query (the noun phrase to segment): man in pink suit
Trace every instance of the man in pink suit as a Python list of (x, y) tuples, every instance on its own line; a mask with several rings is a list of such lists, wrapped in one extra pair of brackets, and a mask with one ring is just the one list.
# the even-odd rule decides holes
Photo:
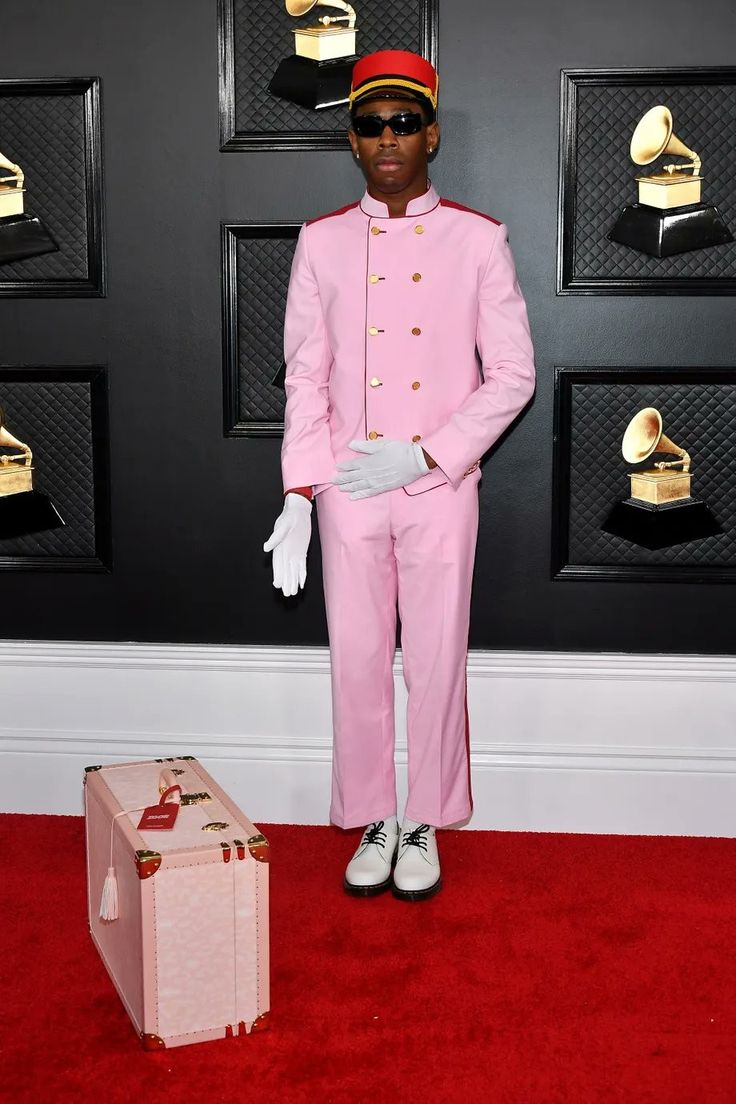
[[(317, 504), (331, 660), (334, 740), (331, 821), (344, 828), (368, 825), (345, 873), (344, 887), (351, 894), (369, 896), (390, 888), (400, 899), (421, 900), (435, 894), (442, 884), (435, 829), (466, 820), (471, 813), (466, 698), (466, 664), (471, 587), (478, 523), (479, 460), (530, 400), (534, 386), (534, 357), (526, 311), (503, 223), (439, 196), (427, 176), (427, 158), (438, 147), (437, 73), (427, 60), (406, 51), (380, 51), (355, 63), (350, 97), (350, 142), (368, 183), (361, 200), (304, 224), (296, 247), (288, 293), (284, 334), (287, 396), (282, 461), (285, 504), (264, 550), (273, 550), (274, 585), (290, 596), (304, 585), (313, 496)], [(408, 800), (401, 828), (396, 817), (393, 678), (397, 603), (400, 615), (403, 668), (408, 690)]]

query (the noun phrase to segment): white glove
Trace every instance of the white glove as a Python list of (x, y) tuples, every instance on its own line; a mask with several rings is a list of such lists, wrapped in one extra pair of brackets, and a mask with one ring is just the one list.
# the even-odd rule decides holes
[(273, 586), (281, 589), (285, 596), (293, 596), (303, 587), (306, 579), (306, 558), (311, 536), (311, 521), (312, 503), (300, 493), (288, 493), (285, 498), (284, 507), (275, 523), (273, 531), (263, 547), (265, 552), (273, 550)]
[(366, 455), (344, 461), (337, 465), (337, 474), (333, 480), (343, 492), (350, 493), (351, 499), (364, 498), (405, 486), (430, 471), (419, 443), (411, 443), (398, 440), (387, 439), (378, 441), (351, 441), (349, 447), (355, 451)]

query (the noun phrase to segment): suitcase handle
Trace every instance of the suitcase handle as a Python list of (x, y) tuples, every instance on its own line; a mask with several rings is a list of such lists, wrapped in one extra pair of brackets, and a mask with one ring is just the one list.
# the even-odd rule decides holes
[[(181, 803), (181, 786), (177, 783), (167, 788), (160, 796), (159, 805), (164, 805), (168, 803), (179, 804)], [(171, 795), (173, 795), (170, 803), (168, 800)]]
[(158, 789), (161, 794), (173, 787), (178, 786), (180, 793), (183, 789), (177, 779), (177, 775), (171, 768), (166, 768), (161, 770), (159, 778)]

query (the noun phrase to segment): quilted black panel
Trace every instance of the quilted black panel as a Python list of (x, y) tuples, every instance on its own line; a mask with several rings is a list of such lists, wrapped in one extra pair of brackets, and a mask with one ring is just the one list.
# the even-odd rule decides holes
[(658, 259), (606, 239), (622, 207), (637, 201), (636, 173), (652, 171), (679, 157), (661, 157), (643, 169), (630, 160), (629, 149), (632, 132), (645, 111), (658, 104), (665, 104), (672, 111), (675, 134), (702, 158), (702, 202), (716, 205), (732, 234), (736, 235), (736, 143), (733, 139), (736, 123), (736, 85), (640, 84), (625, 87), (586, 85), (578, 86), (577, 142), (573, 278), (715, 278), (736, 276), (736, 242)]
[[(293, 31), (296, 27), (315, 25), (315, 11), (297, 19), (289, 15), (283, 3), (275, 0), (268, 4), (260, 4), (254, 12), (253, 0), (234, 0), (233, 10), (234, 20), (235, 119), (237, 132), (263, 132), (271, 134), (306, 130), (311, 133), (328, 133), (345, 130), (348, 118), (346, 105), (314, 112), (274, 96), (266, 89), (280, 61), (295, 52)], [(426, 0), (363, 0), (356, 8), (356, 48), (359, 56), (381, 49), (404, 49), (422, 53), (421, 26)], [(339, 15), (339, 11), (322, 9), (320, 14)]]
[[(734, 444), (736, 437), (736, 384), (663, 382), (649, 383), (580, 382), (572, 384), (570, 474), (569, 564), (579, 565), (657, 565), (717, 567), (733, 566), (736, 561), (736, 497), (734, 493)], [(653, 552), (604, 532), (600, 528), (614, 504), (630, 496), (629, 471), (649, 468), (656, 459), (673, 460), (673, 456), (654, 456), (639, 465), (628, 465), (621, 454), (621, 440), (629, 421), (642, 407), (655, 406), (662, 414), (664, 434), (691, 454), (692, 496), (703, 500), (723, 527), (724, 533)]]
[[(33, 452), (34, 488), (48, 495), (66, 523), (65, 527), (11, 539), (0, 539), (0, 556), (29, 557), (95, 557), (95, 517), (92, 422), (90, 383), (85, 381), (5, 381), (0, 375), (0, 405), (5, 409), (5, 424), (12, 434), (29, 445)], [(10, 453), (15, 450), (2, 448), (1, 452)]]
[(285, 390), (272, 382), (283, 364), (283, 324), (290, 270), (296, 242), (293, 237), (253, 238), (242, 237), (237, 242), (237, 279), (238, 410), (240, 423), (272, 423), (276, 431), (284, 424)]
[(4, 281), (83, 280), (89, 277), (87, 218), (87, 183), (85, 165), (84, 95), (80, 92), (61, 95), (30, 94), (13, 95), (0, 88), (0, 149), (11, 161), (20, 165), (25, 174), (25, 213), (40, 218), (59, 246), (60, 251), (0, 265), (0, 288)]

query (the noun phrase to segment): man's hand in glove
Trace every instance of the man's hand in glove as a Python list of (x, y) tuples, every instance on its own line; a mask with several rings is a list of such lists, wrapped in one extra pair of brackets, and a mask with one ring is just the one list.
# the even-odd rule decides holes
[(410, 484), (430, 470), (420, 444), (388, 439), (374, 441), (351, 441), (349, 447), (359, 453), (366, 454), (339, 463), (334, 481), (341, 491), (349, 493), (352, 500), (375, 495)]
[(294, 596), (306, 581), (306, 557), (311, 535), (311, 519), (312, 503), (300, 493), (288, 493), (285, 498), (284, 507), (275, 524), (271, 535), (263, 546), (265, 552), (273, 550), (273, 586), (281, 589), (285, 596)]

